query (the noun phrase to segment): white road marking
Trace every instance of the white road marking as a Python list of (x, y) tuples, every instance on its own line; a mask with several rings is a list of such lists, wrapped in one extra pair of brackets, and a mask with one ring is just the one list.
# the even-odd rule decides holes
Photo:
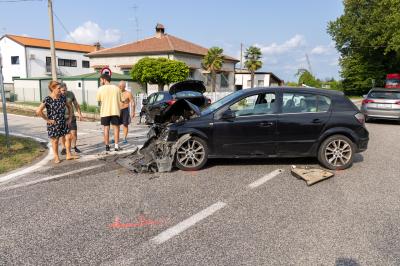
[(106, 153), (96, 154), (85, 155), (76, 160), (79, 162), (83, 162), (90, 161), (98, 159), (101, 159), (111, 155), (121, 155), (125, 154), (132, 153), (138, 150), (137, 146), (136, 146), (132, 149), (128, 149), (116, 152), (114, 151)]
[(259, 179), (248, 185), (249, 188), (253, 189), (261, 185), (270, 180), (278, 175), (284, 171), (282, 169), (278, 169), (266, 175)]
[(214, 204), (205, 209), (198, 213), (179, 223), (172, 227), (162, 232), (150, 240), (150, 242), (151, 242), (158, 245), (163, 243), (186, 230), (200, 221), (204, 219), (226, 206), (226, 203), (222, 202), (218, 202)]
[[(43, 166), (47, 164), (49, 160), (53, 159), (53, 152), (51, 148), (51, 145), (47, 140), (36, 137), (26, 135), (22, 134), (12, 133), (10, 131), (10, 135), (19, 137), (30, 138), (35, 140), (39, 142), (43, 142), (48, 143), (48, 152), (47, 154), (42, 160), (35, 164), (31, 166), (21, 169), (23, 170), (18, 170), (15, 172), (10, 173), (0, 177), (0, 184), (4, 182), (8, 181), (12, 179), (32, 172), (38, 169), (43, 168)], [(0, 131), (0, 133), (5, 134), (5, 132), (4, 131)]]
[(18, 188), (36, 184), (46, 181), (59, 178), (62, 177), (79, 173), (85, 171), (92, 170), (105, 165), (103, 164), (100, 164), (92, 166), (84, 168), (83, 168), (68, 172), (64, 172), (64, 173), (52, 176), (47, 177), (32, 181), (26, 182), (24, 183), (11, 186), (0, 189), (0, 191), (6, 191)]

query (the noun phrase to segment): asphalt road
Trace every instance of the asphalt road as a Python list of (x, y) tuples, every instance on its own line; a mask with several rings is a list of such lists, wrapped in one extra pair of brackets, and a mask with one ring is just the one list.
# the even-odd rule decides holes
[[(357, 156), (356, 162), (351, 169), (336, 172), (334, 177), (310, 187), (290, 174), (290, 165), (318, 165), (314, 159), (278, 160), (211, 160), (205, 169), (197, 172), (187, 172), (177, 171), (159, 174), (133, 174), (115, 164), (112, 159), (99, 160), (89, 156), (101, 151), (92, 149), (101, 146), (101, 131), (96, 123), (80, 123), (83, 148), (86, 152), (81, 161), (65, 162), (55, 167), (50, 165), (36, 172), (0, 185), (0, 265), (30, 264), (35, 265), (69, 265), (73, 264), (134, 265), (400, 265), (400, 167), (399, 163), (400, 145), (399, 123), (367, 123), (371, 138), (368, 151)], [(36, 119), (10, 116), (11, 129), (43, 137), (43, 125), (39, 125)], [(127, 150), (142, 142), (146, 127), (134, 127)], [(253, 183), (261, 178), (266, 182)]]

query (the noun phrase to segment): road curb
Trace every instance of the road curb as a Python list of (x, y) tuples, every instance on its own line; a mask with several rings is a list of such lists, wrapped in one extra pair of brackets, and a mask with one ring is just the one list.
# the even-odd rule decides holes
[[(3, 183), (10, 181), (10, 180), (36, 170), (42, 167), (47, 164), (49, 160), (53, 157), (53, 153), (51, 148), (51, 144), (46, 140), (41, 138), (17, 133), (10, 133), (10, 135), (17, 137), (29, 138), (42, 143), (47, 143), (48, 151), (47, 155), (42, 158), (41, 160), (34, 164), (27, 167), (23, 167), (15, 170), (10, 173), (4, 175), (0, 175), (0, 185)], [(0, 131), (0, 133), (4, 134), (5, 132), (4, 131)]]

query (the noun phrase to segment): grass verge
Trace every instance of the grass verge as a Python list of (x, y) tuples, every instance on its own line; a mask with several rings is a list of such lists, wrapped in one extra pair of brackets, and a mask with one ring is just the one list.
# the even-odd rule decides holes
[(27, 138), (23, 138), (10, 136), (10, 149), (7, 149), (6, 144), (5, 135), (0, 133), (0, 174), (2, 174), (11, 171), (28, 164), (32, 163), (36, 159), (41, 156), (42, 156), (46, 149), (43, 145), (33, 140)]

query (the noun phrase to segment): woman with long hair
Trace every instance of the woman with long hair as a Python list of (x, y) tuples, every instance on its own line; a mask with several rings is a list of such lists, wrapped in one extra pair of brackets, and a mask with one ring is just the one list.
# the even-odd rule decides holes
[[(69, 160), (80, 158), (79, 157), (71, 154), (70, 145), (71, 143), (70, 130), (68, 125), (70, 125), (72, 121), (72, 106), (66, 101), (66, 97), (63, 95), (61, 93), (60, 83), (56, 81), (51, 81), (49, 85), (50, 95), (46, 97), (38, 108), (36, 114), (46, 120), (47, 124), (47, 128), (48, 136), (51, 140), (54, 157), (54, 163), (58, 164), (61, 162), (58, 151), (59, 141), (60, 137), (66, 136), (66, 159)], [(65, 114), (66, 108), (68, 108), (69, 118), (67, 122), (65, 118)], [(44, 109), (46, 109), (47, 116), (43, 113)]]

